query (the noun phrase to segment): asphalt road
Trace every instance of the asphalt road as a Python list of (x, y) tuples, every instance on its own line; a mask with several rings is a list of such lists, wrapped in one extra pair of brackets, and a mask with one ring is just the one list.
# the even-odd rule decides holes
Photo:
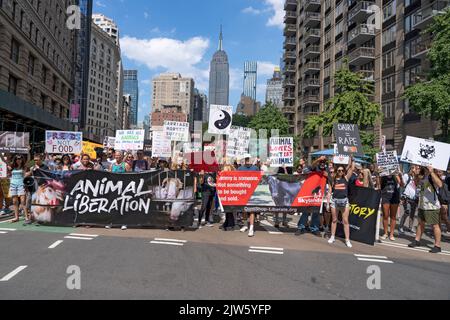
[[(331, 247), (323, 238), (306, 235), (298, 237), (287, 231), (282, 234), (271, 234), (262, 228), (252, 239), (239, 232), (221, 232), (217, 227), (185, 232), (171, 232), (163, 230), (120, 230), (59, 228), (54, 233), (46, 230), (32, 231), (18, 227), (0, 235), (0, 299), (158, 299), (221, 300), (312, 299), (450, 299), (450, 252), (439, 255), (434, 255), (418, 250), (408, 250), (401, 242), (397, 245), (378, 245), (374, 247), (354, 243), (354, 248), (349, 249), (340, 241)], [(381, 290), (368, 290), (367, 283), (369, 266), (378, 266), (380, 270)], [(67, 283), (69, 266), (79, 266), (81, 290), (68, 290)], [(0, 223), (0, 228), (12, 229), (14, 225)]]

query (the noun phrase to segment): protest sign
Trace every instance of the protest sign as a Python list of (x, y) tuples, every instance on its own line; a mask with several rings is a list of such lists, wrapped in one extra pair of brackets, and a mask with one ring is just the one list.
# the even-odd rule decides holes
[(275, 137), (270, 139), (269, 152), (271, 167), (293, 167), (294, 163), (294, 139), (291, 137)]
[(189, 123), (187, 122), (165, 121), (164, 124), (164, 134), (170, 141), (174, 141), (189, 142), (190, 140), (189, 127)]
[(152, 141), (152, 157), (156, 157), (167, 158), (171, 157), (172, 153), (171, 142), (169, 139), (167, 139), (163, 131), (155, 131), (153, 132)]
[(149, 156), (149, 158), (152, 154), (152, 142), (153, 141), (145, 139), (147, 140), (144, 140), (144, 146), (143, 150), (144, 152), (144, 156)]
[(0, 178), (7, 178), (7, 165), (1, 158), (0, 161)]
[(29, 150), (29, 133), (21, 132), (0, 132), (0, 152), (9, 153), (24, 154), (28, 154)]
[(82, 150), (83, 134), (80, 132), (54, 131), (46, 131), (46, 145), (45, 152), (51, 154), (81, 154)]
[(98, 149), (102, 149), (103, 151), (103, 145), (89, 142), (85, 141), (83, 141), (82, 145), (83, 145), (82, 149), (82, 153), (85, 154), (89, 155), (91, 159), (96, 159), (98, 155), (97, 151)]
[(350, 157), (348, 156), (339, 154), (338, 147), (336, 143), (334, 146), (334, 152), (333, 163), (335, 164), (339, 164), (348, 165), (350, 161)]
[(450, 157), (450, 144), (424, 139), (413, 137), (407, 136), (401, 158), (401, 161), (426, 167), (431, 166), (436, 169), (443, 170), (446, 172)]
[[(375, 245), (376, 233), (376, 227), (378, 211), (381, 195), (379, 191), (369, 188), (365, 188), (353, 186), (350, 186), (349, 191), (350, 213), (349, 217), (350, 233), (350, 239), (359, 242), (371, 245)], [(336, 236), (343, 238), (345, 237), (342, 221), (338, 221), (338, 224)]]
[(239, 210), (247, 212), (283, 212), (293, 214), (297, 212), (308, 212), (319, 211), (323, 201), (326, 178), (317, 172), (310, 175), (266, 175), (262, 172), (236, 171), (228, 171), (226, 172), (220, 172), (217, 181), (217, 192), (224, 209)]
[(358, 125), (354, 124), (335, 124), (334, 129), (338, 147), (338, 151), (340, 155), (356, 156), (360, 157), (364, 156), (363, 148), (360, 137)]
[(226, 157), (241, 159), (246, 157), (250, 157), (249, 150), (251, 132), (249, 128), (240, 127), (236, 127), (232, 126), (227, 142)]
[(397, 152), (395, 151), (388, 151), (390, 152), (382, 153), (377, 153), (376, 156), (377, 165), (380, 170), (380, 176), (387, 176), (395, 174), (400, 172), (400, 168), (397, 156)]
[(232, 117), (233, 107), (231, 106), (214, 105), (210, 105), (210, 109), (209, 126), (208, 132), (211, 134), (218, 134), (227, 135), (230, 133), (232, 122)]
[(143, 150), (144, 146), (144, 142), (145, 132), (144, 130), (120, 130), (116, 132), (115, 149), (125, 151), (136, 151)]
[(110, 149), (110, 148), (114, 149), (115, 147), (115, 139), (117, 138), (113, 137), (105, 137), (104, 140), (103, 144), (104, 148), (106, 148)]
[(190, 227), (193, 222), (193, 209), (195, 201), (194, 186), (194, 174), (187, 171), (168, 171), (142, 172), (138, 174), (116, 174), (100, 171), (94, 171), (54, 173), (38, 170), (33, 173), (37, 188), (32, 196), (31, 212), (34, 220), (45, 224), (57, 226), (70, 226), (83, 225), (104, 226), (108, 225), (117, 226), (126, 225), (130, 227), (163, 227), (167, 226)]

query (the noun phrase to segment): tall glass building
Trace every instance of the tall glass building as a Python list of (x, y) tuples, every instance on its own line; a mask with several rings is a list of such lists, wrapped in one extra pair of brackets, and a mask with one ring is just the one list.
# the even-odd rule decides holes
[(243, 95), (251, 98), (256, 101), (256, 97), (257, 75), (257, 62), (253, 61), (247, 61), (244, 65), (244, 88)]
[(135, 126), (138, 122), (138, 101), (139, 97), (138, 78), (138, 70), (124, 70), (124, 86), (123, 91), (125, 95), (129, 94), (131, 97), (131, 104), (130, 109), (129, 120), (130, 126)]

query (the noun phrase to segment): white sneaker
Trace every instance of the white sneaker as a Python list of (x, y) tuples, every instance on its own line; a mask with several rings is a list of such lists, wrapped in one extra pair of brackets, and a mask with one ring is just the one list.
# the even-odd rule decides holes
[(208, 223), (207, 222), (206, 227), (214, 227), (214, 225), (210, 223)]
[(125, 225), (121, 227), (121, 230), (127, 230), (127, 225), (126, 227)]
[(384, 234), (386, 235), (381, 236), (381, 238), (379, 239), (383, 240), (387, 240), (388, 239), (388, 235)]
[(328, 241), (329, 244), (331, 244), (335, 243), (335, 237), (331, 236), (333, 237), (330, 237), (330, 239)]
[(352, 245), (350, 241), (346, 241), (346, 245), (348, 248), (352, 248)]
[(254, 237), (254, 230), (250, 230), (248, 234), (248, 237)]
[(106, 227), (105, 225), (105, 229), (111, 229), (112, 228), (111, 225), (107, 225)]
[(241, 228), (240, 231), (241, 232), (245, 232), (249, 229), (247, 228), (249, 227), (245, 226)]

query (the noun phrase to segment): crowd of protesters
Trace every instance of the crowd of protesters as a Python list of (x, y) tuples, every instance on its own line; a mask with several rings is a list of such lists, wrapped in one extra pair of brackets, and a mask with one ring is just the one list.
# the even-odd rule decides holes
[[(448, 199), (450, 184), (450, 173), (412, 165), (407, 173), (399, 172), (389, 176), (381, 176), (375, 165), (363, 166), (351, 159), (349, 165), (335, 165), (324, 156), (313, 161), (309, 166), (306, 159), (301, 159), (296, 168), (271, 168), (270, 164), (247, 158), (241, 164), (237, 162), (221, 165), (221, 171), (262, 171), (267, 174), (308, 175), (312, 173), (318, 173), (327, 179), (323, 204), (317, 212), (300, 214), (295, 236), (299, 236), (307, 232), (317, 235), (327, 234), (329, 244), (336, 242), (336, 230), (340, 216), (344, 225), (345, 241), (346, 246), (351, 248), (349, 219), (350, 207), (348, 196), (350, 185), (380, 190), (383, 229), (382, 240), (396, 241), (394, 232), (398, 229), (398, 234), (405, 234), (405, 222), (409, 219), (407, 231), (416, 239), (408, 246), (417, 248), (425, 231), (425, 225), (432, 225), (435, 244), (431, 252), (436, 253), (441, 251), (441, 227), (445, 224), (446, 234), (450, 234)], [(143, 151), (133, 152), (124, 152), (106, 149), (93, 159), (87, 153), (80, 156), (70, 155), (35, 155), (29, 163), (24, 155), (10, 156), (2, 156), (2, 160), (8, 165), (8, 178), (0, 179), (0, 215), (9, 214), (14, 213), (13, 223), (19, 222), (20, 210), (24, 213), (26, 225), (31, 223), (28, 205), (30, 195), (26, 190), (25, 181), (38, 169), (54, 171), (105, 171), (115, 173), (137, 173), (154, 170), (188, 170), (188, 165), (183, 161), (163, 160), (146, 156)], [(216, 190), (216, 173), (200, 171), (198, 175), (196, 188), (200, 206), (198, 213), (198, 228), (213, 226), (213, 211), (219, 211), (220, 203)], [(225, 231), (240, 228), (240, 232), (248, 232), (249, 237), (255, 236), (255, 225), (261, 217), (254, 213), (225, 212), (221, 219), (221, 229)], [(274, 213), (274, 223), (276, 228), (280, 227), (280, 214)], [(287, 214), (283, 214), (282, 224), (285, 229), (289, 227)], [(403, 207), (403, 214), (397, 227), (397, 218), (401, 211), (399, 207)], [(418, 217), (418, 226), (414, 229), (416, 217)]]

